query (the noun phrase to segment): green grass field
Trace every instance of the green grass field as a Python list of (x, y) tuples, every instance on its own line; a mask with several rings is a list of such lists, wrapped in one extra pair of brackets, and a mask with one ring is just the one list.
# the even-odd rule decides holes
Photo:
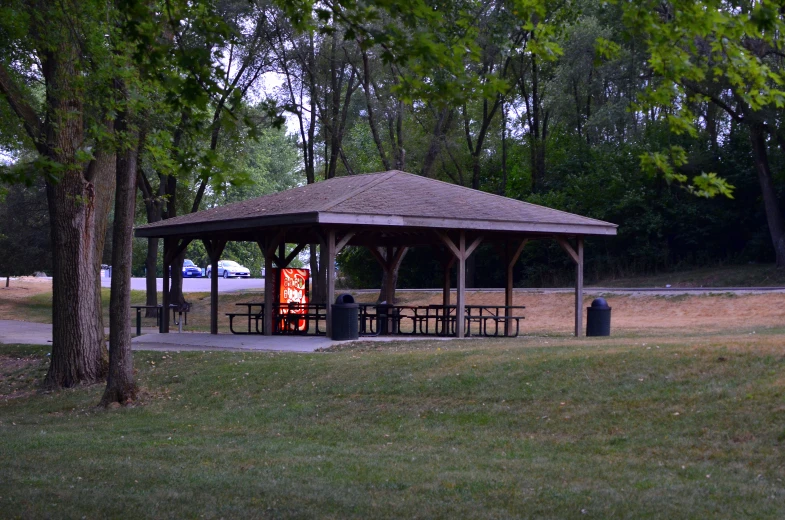
[(357, 344), (318, 354), (135, 352), (134, 360), (143, 394), (136, 406), (106, 410), (95, 408), (103, 388), (99, 386), (44, 394), (35, 389), (46, 368), (46, 347), (0, 346), (0, 518), (512, 518), (785, 518), (785, 330), (769, 329), (764, 331), (735, 330), (716, 335), (594, 338), (531, 337), (508, 340)]

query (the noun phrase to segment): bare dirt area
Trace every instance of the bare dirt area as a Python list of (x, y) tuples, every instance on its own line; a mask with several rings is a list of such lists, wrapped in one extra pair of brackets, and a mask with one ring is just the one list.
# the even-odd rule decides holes
[[(785, 293), (728, 293), (690, 294), (614, 293), (610, 292), (603, 295), (612, 308), (612, 332), (631, 334), (709, 333), (722, 331), (785, 327)], [(514, 304), (527, 307), (521, 314), (526, 318), (521, 324), (521, 334), (571, 334), (574, 326), (574, 297), (572, 293), (516, 291)], [(10, 288), (0, 287), (0, 319), (47, 322), (51, 320), (50, 301), (45, 293), (51, 293), (51, 279), (28, 277), (12, 279)], [(221, 331), (228, 332), (228, 320), (224, 313), (242, 311), (237, 302), (263, 301), (263, 293), (225, 293), (219, 296), (219, 324)], [(205, 330), (209, 325), (209, 294), (193, 293), (187, 296), (192, 305), (185, 330)], [(425, 305), (441, 303), (441, 293), (406, 291), (397, 293), (397, 304), (402, 305)], [(503, 292), (467, 291), (467, 305), (503, 305)], [(358, 302), (375, 303), (376, 292), (354, 293)], [(584, 298), (584, 309), (589, 306), (596, 295), (592, 294)], [(146, 320), (144, 326), (156, 323)]]
[(38, 321), (25, 309), (30, 300), (44, 293), (51, 293), (52, 289), (52, 283), (51, 278), (37, 277), (25, 277), (11, 278), (9, 287), (5, 287), (5, 279), (0, 279), (0, 319), (8, 319), (26, 321)]
[(43, 277), (36, 277), (28, 276), (26, 277), (11, 278), (9, 287), (5, 287), (5, 279), (0, 277), (0, 304), (5, 300), (23, 299), (41, 293), (52, 291), (52, 282), (51, 278)]
[[(628, 294), (607, 294), (603, 295), (612, 309), (612, 332), (659, 332), (692, 331), (697, 332), (758, 327), (785, 327), (785, 293), (744, 294), (718, 293), (712, 294), (662, 296), (643, 293)], [(527, 307), (521, 314), (526, 317), (521, 326), (521, 333), (571, 333), (574, 327), (574, 295), (569, 293), (542, 293), (522, 292), (515, 294), (515, 304)], [(425, 305), (441, 303), (441, 295), (437, 293), (424, 293), (409, 292), (398, 294), (400, 305)], [(503, 292), (467, 292), (467, 305), (503, 305)], [(358, 300), (371, 301), (376, 297), (371, 294), (360, 294)], [(588, 307), (596, 296), (587, 296), (584, 300), (584, 308)]]

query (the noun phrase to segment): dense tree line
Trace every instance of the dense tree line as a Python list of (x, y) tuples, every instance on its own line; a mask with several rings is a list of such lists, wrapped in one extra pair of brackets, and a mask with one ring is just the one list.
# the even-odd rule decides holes
[[(54, 345), (48, 385), (58, 387), (101, 380), (113, 371), (105, 356), (97, 275), (107, 235), (118, 281), (112, 292), (112, 345), (127, 345), (127, 274), (147, 271), (149, 304), (156, 303), (154, 276), (160, 268), (160, 241), (132, 242), (130, 227), (332, 177), (398, 169), (618, 223), (619, 237), (592, 240), (587, 247), (587, 277), (629, 274), (711, 262), (772, 261), (785, 267), (785, 225), (782, 212), (783, 114), (783, 10), (770, 3), (705, 1), (579, 2), (431, 0), (310, 2), (265, 0), (58, 2), (11, 0), (0, 7), (0, 147), (6, 159), (0, 173), (10, 186), (2, 229), (18, 232), (8, 216), (22, 189), (46, 197), (54, 289)], [(522, 284), (558, 284), (568, 260), (546, 242), (528, 246), (517, 268)], [(347, 276), (356, 284), (379, 285), (374, 262), (366, 251), (348, 249), (340, 259)], [(400, 285), (433, 285), (438, 269), (425, 251), (407, 254)], [(492, 250), (480, 249), (471, 266), (477, 286), (499, 283)], [(207, 252), (193, 243), (173, 263), (174, 300), (183, 306), (179, 265), (186, 255), (204, 265)], [(262, 255), (255, 244), (232, 244), (224, 254), (257, 268)], [(314, 243), (309, 247), (318, 300), (325, 271)], [(120, 400), (134, 392), (107, 390), (107, 400)], [(130, 379), (127, 357), (116, 365)]]

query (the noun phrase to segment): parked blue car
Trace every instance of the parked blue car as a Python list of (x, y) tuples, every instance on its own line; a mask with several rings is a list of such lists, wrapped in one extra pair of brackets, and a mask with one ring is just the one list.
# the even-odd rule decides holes
[(182, 273), (183, 278), (190, 277), (202, 277), (202, 270), (198, 267), (189, 259), (185, 259), (183, 262)]

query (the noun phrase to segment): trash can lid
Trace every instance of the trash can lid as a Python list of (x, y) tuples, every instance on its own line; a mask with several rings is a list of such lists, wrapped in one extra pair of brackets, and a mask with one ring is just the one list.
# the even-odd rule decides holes
[(592, 309), (593, 308), (609, 308), (607, 301), (603, 298), (600, 297), (593, 300), (591, 304)]
[(335, 303), (338, 304), (351, 304), (355, 303), (355, 301), (352, 295), (348, 294), (340, 294), (336, 299)]

